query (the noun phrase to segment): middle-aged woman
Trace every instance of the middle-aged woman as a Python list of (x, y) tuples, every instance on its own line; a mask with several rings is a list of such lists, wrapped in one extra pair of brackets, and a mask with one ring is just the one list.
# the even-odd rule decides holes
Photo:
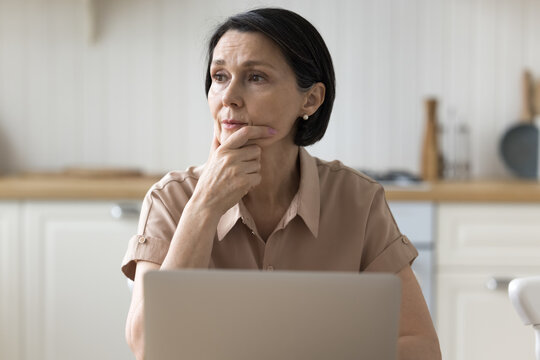
[(310, 156), (304, 147), (321, 139), (327, 127), (335, 95), (335, 79), (331, 57), (321, 36), (306, 19), (288, 10), (267, 8), (254, 10), (231, 17), (218, 27), (209, 42), (206, 87), (209, 107), (214, 121), (214, 135), (208, 160), (204, 166), (169, 173), (149, 190), (144, 200), (137, 234), (130, 241), (122, 266), (123, 272), (135, 282), (126, 328), (126, 338), (137, 358), (141, 359), (144, 351), (142, 278), (145, 272), (156, 269), (209, 268), (395, 272), (402, 281), (402, 299), (398, 350), (400, 359), (440, 359), (438, 339), (423, 297), (410, 265), (417, 255), (416, 250), (399, 230), (388, 208), (382, 187), (371, 179), (337, 161), (327, 162)]

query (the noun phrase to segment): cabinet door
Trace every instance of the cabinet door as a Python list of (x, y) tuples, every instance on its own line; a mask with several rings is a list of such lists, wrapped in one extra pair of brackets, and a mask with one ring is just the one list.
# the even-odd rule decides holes
[(20, 302), (19, 294), (20, 278), (19, 267), (20, 243), (19, 232), (20, 206), (18, 202), (0, 202), (0, 359), (20, 359), (20, 340), (19, 336), (20, 330), (20, 320), (18, 317), (20, 310), (19, 306)]
[(33, 202), (24, 204), (24, 252), (23, 271), (24, 275), (23, 312), (24, 358), (50, 360), (133, 359), (124, 337), (125, 321), (131, 295), (120, 269), (121, 262), (129, 239), (136, 231), (137, 216), (127, 219), (116, 219), (111, 216), (111, 208), (116, 204), (103, 202)]
[[(491, 274), (467, 273), (469, 274), (444, 274), (438, 276), (438, 333), (444, 360), (473, 360), (484, 359), (497, 360), (520, 359), (534, 359), (535, 340), (532, 327), (523, 324), (510, 303), (507, 290), (504, 286), (500, 289), (490, 290), (486, 287), (486, 283), (491, 279)], [(507, 274), (502, 278), (531, 275), (534, 273), (525, 274)]]

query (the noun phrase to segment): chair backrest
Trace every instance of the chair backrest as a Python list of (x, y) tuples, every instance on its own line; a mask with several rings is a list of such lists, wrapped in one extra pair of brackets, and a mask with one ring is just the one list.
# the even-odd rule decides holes
[(534, 330), (536, 333), (536, 356), (537, 360), (540, 360), (540, 276), (530, 277), (518, 278), (511, 281), (508, 288), (510, 300), (525, 325), (532, 325)]

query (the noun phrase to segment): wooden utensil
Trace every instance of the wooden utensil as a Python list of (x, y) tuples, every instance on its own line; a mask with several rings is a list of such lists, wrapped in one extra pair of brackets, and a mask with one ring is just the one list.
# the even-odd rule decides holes
[(533, 78), (531, 72), (525, 69), (522, 76), (522, 114), (520, 120), (524, 123), (531, 123), (534, 117), (533, 110), (532, 94), (533, 88)]
[(421, 176), (424, 181), (434, 181), (438, 179), (439, 171), (439, 154), (437, 136), (437, 122), (436, 118), (437, 104), (437, 100), (434, 98), (429, 98), (425, 100), (426, 121), (423, 146), (422, 149)]
[(533, 111), (534, 120), (536, 127), (540, 126), (540, 78), (536, 83), (534, 90)]

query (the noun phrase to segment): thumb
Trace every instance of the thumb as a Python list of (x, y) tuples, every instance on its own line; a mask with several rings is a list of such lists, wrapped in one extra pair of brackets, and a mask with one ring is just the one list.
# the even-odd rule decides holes
[(215, 152), (215, 151), (221, 144), (217, 138), (215, 134), (214, 134), (211, 146), (211, 153)]
[(210, 153), (211, 154), (215, 152), (216, 150), (221, 144), (218, 138), (217, 126), (215, 124), (214, 127), (214, 132), (211, 146)]

